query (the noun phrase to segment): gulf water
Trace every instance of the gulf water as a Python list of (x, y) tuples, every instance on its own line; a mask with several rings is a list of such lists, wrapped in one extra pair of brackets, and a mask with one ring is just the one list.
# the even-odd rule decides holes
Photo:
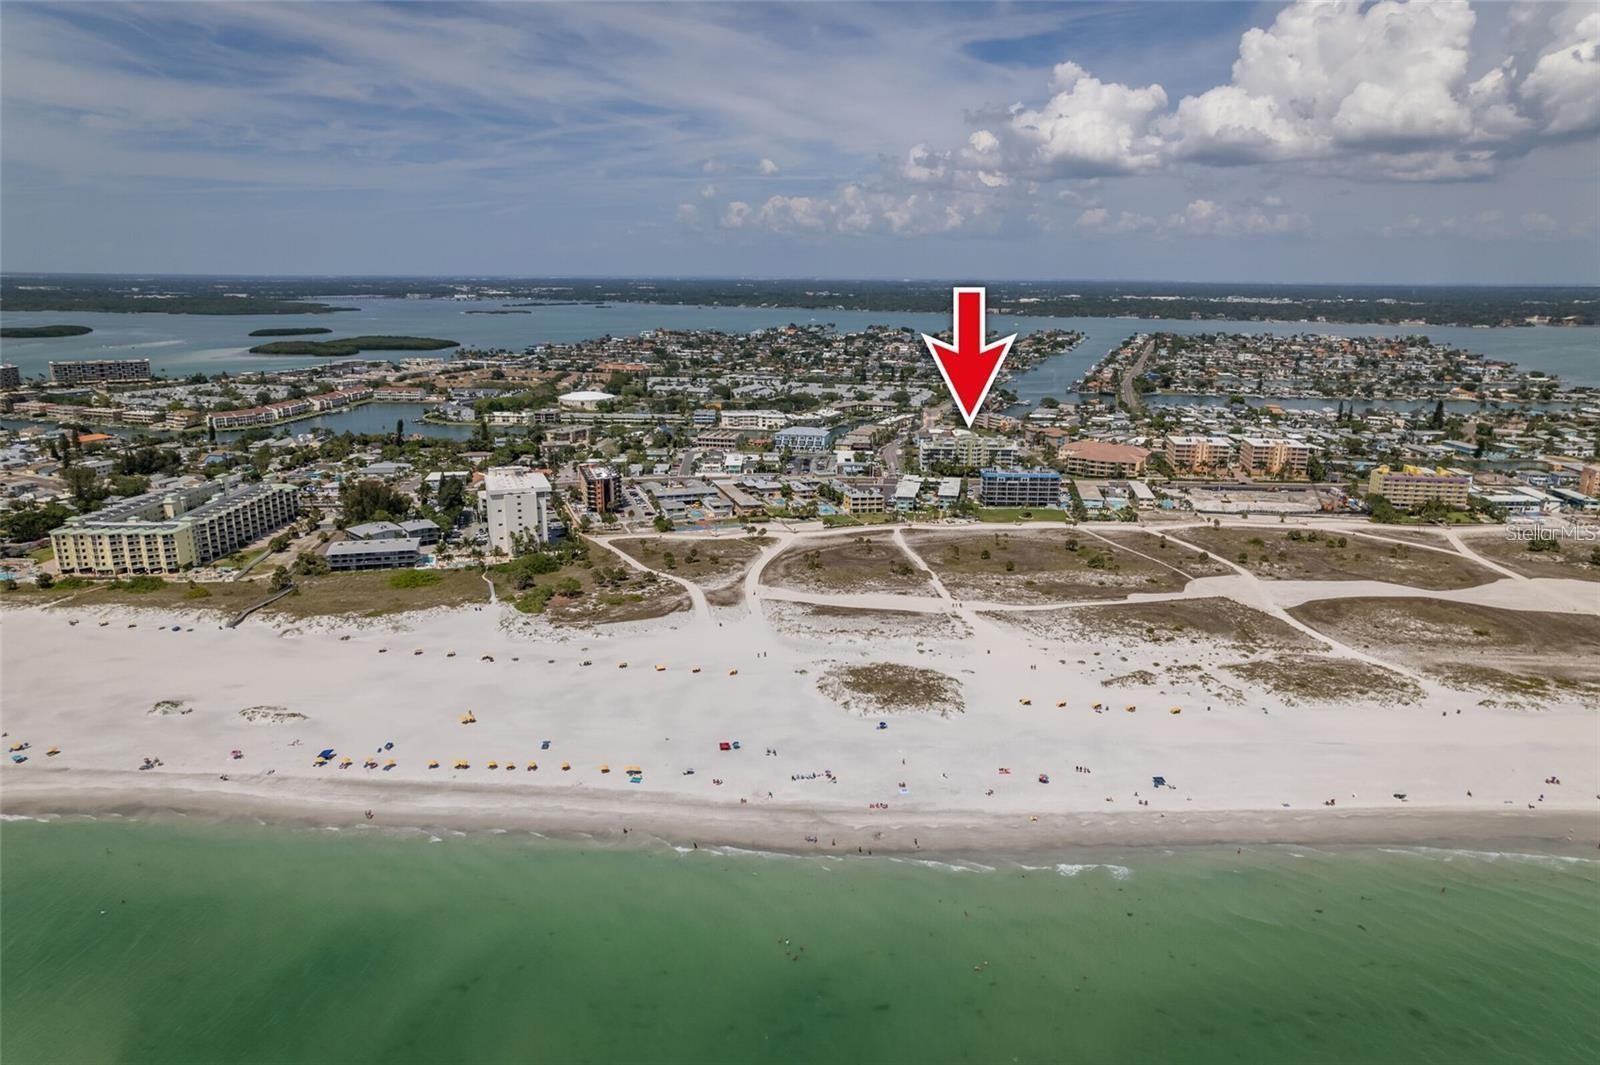
[(1596, 861), (1413, 849), (1198, 848), (955, 863), (784, 857), (651, 846), (620, 848), (510, 836), (58, 819), (0, 825), (0, 1054), (6, 1062), (813, 1062), (1590, 1062), (1600, 1041), (1600, 868)]

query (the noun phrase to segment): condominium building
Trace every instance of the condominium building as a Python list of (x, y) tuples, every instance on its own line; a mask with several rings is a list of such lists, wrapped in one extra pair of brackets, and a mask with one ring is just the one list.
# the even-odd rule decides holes
[(621, 476), (613, 467), (597, 463), (581, 463), (578, 468), (585, 502), (590, 509), (598, 513), (606, 513), (616, 509), (621, 496)]
[(1239, 446), (1239, 465), (1249, 474), (1280, 476), (1305, 477), (1312, 448), (1305, 442), (1281, 438), (1245, 437)]
[(341, 541), (329, 544), (324, 552), (331, 571), (344, 571), (389, 568), (409, 568), (415, 566), (420, 556), (418, 540), (405, 538), (379, 538), (381, 539)]
[(1395, 472), (1386, 466), (1379, 466), (1369, 476), (1368, 493), (1382, 496), (1397, 507), (1412, 507), (1436, 499), (1456, 508), (1466, 508), (1473, 479), (1468, 475), (1458, 475), (1427, 471), (1408, 466)]
[(885, 512), (885, 501), (882, 491), (876, 487), (858, 486), (840, 486), (841, 508), (845, 513), (854, 515)]
[(11, 364), (0, 364), (0, 390), (15, 389), (21, 387), (21, 377), (19, 368)]
[(721, 414), (720, 423), (722, 427), (741, 430), (774, 430), (783, 428), (788, 422), (788, 416), (775, 410), (724, 410)]
[(1014, 467), (1018, 460), (1018, 448), (1015, 442), (1002, 437), (976, 433), (964, 428), (924, 436), (918, 440), (918, 460), (925, 471), (937, 465), (949, 465), (969, 468), (988, 467), (1001, 469)]
[(1233, 458), (1233, 442), (1225, 436), (1176, 435), (1165, 438), (1164, 453), (1170, 466), (1176, 471), (1204, 471), (1227, 468), (1231, 463)]
[(819, 427), (803, 426), (792, 426), (778, 431), (774, 438), (774, 446), (781, 451), (785, 450), (797, 452), (818, 453), (828, 450), (831, 436), (828, 430)]
[(298, 511), (296, 489), (282, 484), (255, 484), (216, 494), (218, 485), (207, 485), (152, 492), (122, 500), (94, 513), (76, 516), (51, 533), (52, 547), (63, 575), (115, 576), (121, 574), (175, 573), (213, 562), (293, 521)]
[(1580, 493), (1591, 497), (1600, 496), (1600, 465), (1585, 465), (1580, 472), (1577, 489)]
[(550, 482), (544, 474), (515, 467), (494, 467), (486, 472), (483, 483), (482, 502), (491, 548), (507, 555), (516, 554), (518, 545), (530, 538), (544, 544), (550, 540), (549, 526), (552, 490)]
[(923, 487), (923, 480), (920, 476), (912, 475), (903, 475), (899, 479), (894, 492), (893, 501), (896, 509), (902, 511), (908, 511), (916, 509), (917, 503)]
[(62, 385), (84, 385), (144, 381), (151, 379), (149, 359), (106, 359), (108, 360), (50, 361), (49, 366), (52, 383)]
[(1097, 440), (1076, 440), (1062, 445), (1057, 454), (1070, 475), (1092, 478), (1121, 478), (1137, 476), (1144, 471), (1150, 452), (1144, 447)]
[(1062, 478), (1058, 471), (1047, 469), (1027, 469), (1017, 470), (983, 469), (980, 473), (979, 495), (984, 506), (1025, 507), (1059, 507), (1061, 498)]

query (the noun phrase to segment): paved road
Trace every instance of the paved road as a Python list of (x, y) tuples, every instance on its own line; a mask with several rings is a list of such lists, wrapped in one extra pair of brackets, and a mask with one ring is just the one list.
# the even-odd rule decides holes
[(1120, 400), (1131, 410), (1143, 405), (1142, 398), (1133, 384), (1145, 371), (1146, 365), (1153, 352), (1154, 340), (1149, 340), (1131, 365), (1121, 378), (1120, 387)]

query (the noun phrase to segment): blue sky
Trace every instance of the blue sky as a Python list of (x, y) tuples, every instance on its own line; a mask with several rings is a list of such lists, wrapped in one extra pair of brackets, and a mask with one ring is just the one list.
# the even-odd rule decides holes
[(1593, 4), (1436, 4), (650, 4), (0, 4), (0, 268), (13, 271), (698, 275), (1580, 283), (1600, 282), (1600, 9)]

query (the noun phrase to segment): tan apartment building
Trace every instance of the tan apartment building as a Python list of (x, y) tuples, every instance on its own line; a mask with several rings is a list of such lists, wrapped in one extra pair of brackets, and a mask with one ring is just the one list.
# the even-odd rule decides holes
[(1239, 464), (1245, 472), (1254, 475), (1305, 477), (1312, 447), (1304, 442), (1282, 438), (1244, 437), (1239, 446)]
[(1600, 465), (1585, 465), (1580, 472), (1578, 483), (1578, 491), (1582, 494), (1592, 497), (1600, 496)]
[(97, 512), (76, 516), (51, 533), (52, 547), (63, 575), (114, 576), (122, 574), (176, 573), (217, 560), (293, 521), (298, 512), (297, 491), (289, 485), (253, 484), (214, 495), (218, 486), (208, 484), (189, 488), (148, 493), (117, 502)]
[(1207, 471), (1227, 468), (1233, 461), (1233, 445), (1229, 438), (1221, 436), (1175, 435), (1166, 437), (1163, 450), (1169, 465), (1176, 471)]
[(1149, 450), (1139, 446), (1096, 440), (1076, 440), (1063, 444), (1056, 454), (1068, 473), (1076, 476), (1096, 479), (1139, 476), (1143, 473), (1150, 454)]

